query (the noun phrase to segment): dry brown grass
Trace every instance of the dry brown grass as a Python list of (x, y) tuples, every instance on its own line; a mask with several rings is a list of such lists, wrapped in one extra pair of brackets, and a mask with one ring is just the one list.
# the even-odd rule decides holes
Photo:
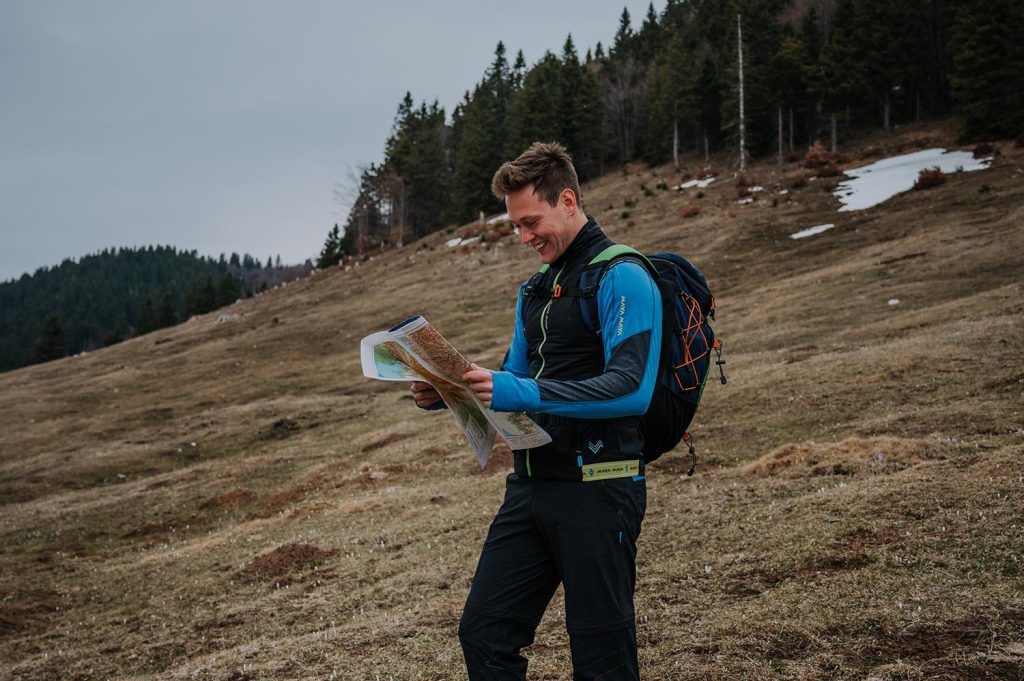
[[(929, 192), (908, 192), (869, 212), (835, 214), (836, 200), (811, 183), (775, 206), (767, 200), (736, 208), (734, 184), (722, 180), (703, 190), (700, 215), (682, 220), (689, 192), (635, 193), (674, 175), (670, 169), (633, 166), (585, 186), (584, 199), (613, 238), (647, 250), (680, 250), (706, 272), (717, 296), (731, 384), (710, 386), (693, 431), (701, 458), (697, 476), (686, 478), (687, 458), (672, 454), (650, 467), (648, 512), (641, 538), (637, 600), (641, 654), (646, 679), (943, 679), (1020, 677), (1024, 637), (1022, 463), (1024, 367), (1024, 296), (1019, 255), (1024, 249), (1023, 151), (1010, 150), (986, 169)], [(236, 305), (237, 322), (215, 325), (215, 314), (95, 353), (0, 375), (0, 678), (262, 679), (267, 678), (462, 679), (457, 620), (489, 521), (500, 500), (511, 455), (502, 448), (483, 472), (446, 416), (417, 411), (401, 388), (361, 378), (357, 340), (412, 314), (422, 313), (477, 363), (497, 366), (511, 327), (515, 285), (537, 267), (510, 235), (460, 250), (443, 247), (448, 235), (438, 234), (344, 270), (333, 270)], [(568, 649), (559, 594), (529, 651), (532, 679), (568, 679)], [(916, 129), (863, 142), (884, 149), (949, 142), (953, 125)], [(792, 182), (769, 162), (753, 169), (768, 194)], [(796, 228), (829, 222), (837, 228), (799, 242), (787, 238)], [(732, 174), (724, 157), (702, 172)], [(632, 224), (618, 215), (628, 199)]]

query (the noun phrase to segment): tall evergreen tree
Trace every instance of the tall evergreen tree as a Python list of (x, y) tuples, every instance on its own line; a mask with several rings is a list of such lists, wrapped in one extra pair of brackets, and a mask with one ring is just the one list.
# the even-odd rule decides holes
[(49, 316), (43, 324), (38, 339), (33, 350), (33, 362), (44, 362), (63, 357), (67, 354), (66, 342), (64, 332), (56, 316)]
[(225, 272), (218, 284), (215, 296), (216, 300), (216, 307), (221, 307), (232, 304), (238, 300), (240, 296), (240, 289), (238, 280), (229, 272)]
[(962, 2), (957, 5), (952, 43), (954, 70), (952, 76), (953, 92), (963, 124), (963, 137), (970, 140), (988, 137), (1008, 137), (1024, 133), (1024, 42), (1021, 38), (1021, 31), (1024, 26), (1024, 5), (1013, 0), (989, 0), (985, 2)]
[[(340, 249), (341, 239), (338, 224), (335, 224), (332, 229), (328, 232), (324, 245), (321, 251), (316, 264), (318, 269), (326, 269), (339, 263), (341, 254)], [(348, 228), (345, 233), (348, 233)]]
[(143, 335), (149, 333), (157, 328), (158, 320), (151, 296), (147, 295), (139, 314), (136, 329), (136, 335)]
[(453, 113), (452, 132), (454, 167), (451, 186), (452, 194), (450, 217), (457, 220), (471, 219), (481, 210), (488, 212), (500, 209), (501, 205), (490, 193), (490, 178), (503, 160), (507, 136), (508, 110), (512, 89), (510, 70), (505, 55), (505, 46), (500, 41), (495, 50), (494, 60), (485, 73), (484, 79), (466, 96)]
[(157, 315), (157, 328), (163, 328), (172, 326), (178, 323), (178, 317), (175, 304), (172, 295), (168, 292), (163, 295)]

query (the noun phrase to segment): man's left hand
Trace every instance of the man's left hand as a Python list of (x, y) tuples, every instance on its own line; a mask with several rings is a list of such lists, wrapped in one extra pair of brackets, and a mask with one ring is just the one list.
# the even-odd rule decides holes
[(485, 407), (490, 408), (493, 394), (493, 371), (482, 368), (475, 364), (471, 364), (473, 369), (463, 374), (462, 378), (469, 383), (469, 387), (474, 391), (478, 399), (483, 403)]

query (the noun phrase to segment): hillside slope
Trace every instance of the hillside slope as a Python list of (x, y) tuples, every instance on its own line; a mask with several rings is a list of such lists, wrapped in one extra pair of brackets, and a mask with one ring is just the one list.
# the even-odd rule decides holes
[[(583, 203), (613, 238), (646, 249), (684, 252), (707, 273), (719, 301), (718, 333), (725, 339), (729, 385), (710, 384), (694, 432), (701, 459), (696, 477), (686, 478), (687, 457), (672, 454), (650, 467), (648, 515), (641, 538), (637, 604), (644, 678), (1020, 678), (1024, 673), (1024, 512), (1020, 502), (1024, 475), (1024, 266), (1024, 152), (1005, 144), (990, 170), (952, 176), (941, 188), (903, 194), (869, 211), (841, 214), (819, 179), (783, 194), (805, 170), (754, 165), (758, 201), (738, 206), (733, 180), (723, 179), (703, 190), (643, 192), (680, 179), (667, 168), (631, 168), (585, 186)], [(419, 412), (401, 388), (361, 378), (358, 339), (413, 314), (423, 314), (475, 362), (495, 367), (511, 331), (515, 287), (538, 263), (511, 237), (449, 249), (439, 233), (349, 270), (326, 272), (234, 305), (238, 320), (219, 324), (213, 314), (99, 352), (0, 375), (0, 670), (2, 678), (462, 679), (457, 621), (490, 518), (500, 502), (511, 456), (500, 449), (483, 472), (447, 416)], [(568, 649), (559, 594), (529, 651), (532, 679), (567, 679)], [(876, 153), (952, 143), (951, 129), (937, 124), (863, 142)], [(837, 228), (797, 242), (788, 234), (827, 221)], [(680, 217), (688, 205), (701, 206), (698, 217)]]

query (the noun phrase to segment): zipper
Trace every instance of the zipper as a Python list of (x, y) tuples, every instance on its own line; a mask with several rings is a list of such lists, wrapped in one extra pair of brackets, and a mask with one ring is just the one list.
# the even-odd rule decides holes
[[(541, 320), (542, 340), (538, 348), (538, 354), (541, 359), (541, 365), (533, 380), (538, 380), (545, 367), (546, 361), (543, 355), (542, 351), (547, 339), (547, 319), (549, 310), (554, 298), (550, 298), (542, 310), (541, 315)], [(530, 458), (531, 450), (528, 448), (525, 458), (526, 468), (528, 476), (532, 476)], [(565, 265), (563, 265), (556, 275), (552, 287), (553, 290), (557, 286), (559, 278), (564, 270)]]
[[(553, 302), (553, 298), (550, 298), (542, 310), (541, 315), (542, 340), (538, 348), (538, 354), (542, 361), (541, 365), (533, 380), (538, 380), (545, 366), (546, 362), (542, 351), (547, 339), (547, 320), (550, 307)], [(553, 289), (557, 286), (559, 278), (564, 270), (564, 265), (556, 275), (551, 289)]]

